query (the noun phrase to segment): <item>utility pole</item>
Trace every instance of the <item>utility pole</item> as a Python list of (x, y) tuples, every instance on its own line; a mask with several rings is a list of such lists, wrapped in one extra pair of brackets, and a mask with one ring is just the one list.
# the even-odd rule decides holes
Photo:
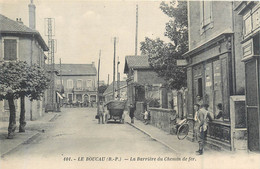
[(62, 72), (61, 61), (61, 57), (60, 60), (60, 84), (63, 85), (62, 82)]
[(113, 99), (115, 99), (115, 64), (116, 50), (116, 37), (114, 37), (114, 52), (113, 65)]
[(97, 104), (98, 102), (97, 107), (97, 113), (99, 113), (99, 107), (100, 103), (99, 94), (99, 80), (100, 68), (100, 64), (101, 50), (99, 52), (98, 68), (98, 76), (97, 89)]
[(109, 85), (109, 75), (108, 73), (107, 85), (108, 87)]
[(117, 69), (117, 95), (119, 100), (120, 98), (120, 77), (119, 68), (120, 60), (119, 62), (119, 58), (118, 56)]
[(137, 56), (138, 40), (138, 5), (136, 5), (136, 28), (135, 41), (135, 56)]

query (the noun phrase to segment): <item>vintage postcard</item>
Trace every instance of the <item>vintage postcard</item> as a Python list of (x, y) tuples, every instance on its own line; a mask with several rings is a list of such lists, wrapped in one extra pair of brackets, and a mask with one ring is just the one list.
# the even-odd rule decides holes
[(1, 169), (17, 168), (21, 169), (50, 168), (63, 169), (67, 168), (122, 169), (158, 168), (169, 169), (197, 169), (242, 168), (259, 169), (260, 133), (260, 42), (260, 5), (259, 1), (197, 1), (107, 0), (0, 0), (0, 165)]

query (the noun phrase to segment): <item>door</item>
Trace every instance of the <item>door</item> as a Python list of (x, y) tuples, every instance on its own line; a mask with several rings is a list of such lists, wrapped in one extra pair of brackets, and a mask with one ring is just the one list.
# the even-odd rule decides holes
[(252, 151), (258, 151), (260, 150), (259, 146), (259, 65), (257, 65), (257, 59), (252, 59), (245, 63), (245, 68), (246, 76), (245, 74), (246, 86), (246, 105), (247, 119), (248, 139), (248, 149)]

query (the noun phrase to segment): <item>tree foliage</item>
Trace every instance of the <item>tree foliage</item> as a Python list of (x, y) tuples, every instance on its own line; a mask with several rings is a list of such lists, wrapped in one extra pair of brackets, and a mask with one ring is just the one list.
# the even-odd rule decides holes
[(167, 82), (168, 87), (172, 89), (176, 89), (178, 90), (186, 86), (186, 72), (185, 68), (177, 67), (177, 59), (181, 59), (182, 54), (188, 51), (188, 33), (187, 29), (188, 25), (187, 20), (187, 2), (183, 1), (178, 2), (174, 1), (168, 3), (162, 2), (160, 6), (161, 10), (172, 19), (166, 24), (165, 30), (165, 34), (173, 43), (166, 43), (158, 38), (154, 40), (146, 37), (144, 42), (141, 42), (141, 48), (142, 55), (148, 55), (150, 64), (158, 74), (159, 76), (164, 78)]
[(103, 94), (108, 87), (107, 85), (102, 85), (100, 86), (99, 87), (99, 93), (102, 94)]
[(16, 99), (20, 97), (25, 96), (26, 96), (30, 98), (30, 100), (38, 100), (43, 96), (44, 92), (48, 87), (49, 82), (50, 80), (45, 70), (36, 65), (29, 66), (26, 62), (20, 61), (16, 62), (6, 62), (1, 64), (0, 67), (0, 99), (5, 99), (8, 95), (8, 91), (11, 92), (15, 100)]

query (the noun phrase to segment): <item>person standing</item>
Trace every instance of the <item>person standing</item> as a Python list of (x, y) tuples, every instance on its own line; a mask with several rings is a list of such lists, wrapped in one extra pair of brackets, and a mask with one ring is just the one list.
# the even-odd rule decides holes
[(194, 128), (195, 138), (198, 142), (199, 132), (199, 127), (200, 123), (198, 118), (199, 108), (200, 110), (200, 105), (198, 104), (194, 104), (194, 112), (195, 110), (194, 119)]
[(203, 102), (203, 98), (199, 95), (197, 95), (196, 98), (196, 104), (199, 104), (197, 105), (202, 106)]
[(131, 123), (134, 123), (134, 113), (136, 109), (136, 107), (131, 103), (129, 107), (129, 112), (130, 110), (129, 115), (131, 119)]
[(98, 116), (99, 116), (98, 121), (99, 125), (102, 121), (102, 124), (104, 124), (104, 114), (105, 112), (104, 107), (102, 102), (99, 103), (99, 107)]
[(198, 136), (199, 150), (195, 152), (202, 156), (205, 144), (206, 136), (207, 138), (208, 121), (209, 119), (211, 122), (212, 118), (208, 110), (207, 111), (208, 105), (209, 104), (202, 104), (197, 112), (198, 128)]

